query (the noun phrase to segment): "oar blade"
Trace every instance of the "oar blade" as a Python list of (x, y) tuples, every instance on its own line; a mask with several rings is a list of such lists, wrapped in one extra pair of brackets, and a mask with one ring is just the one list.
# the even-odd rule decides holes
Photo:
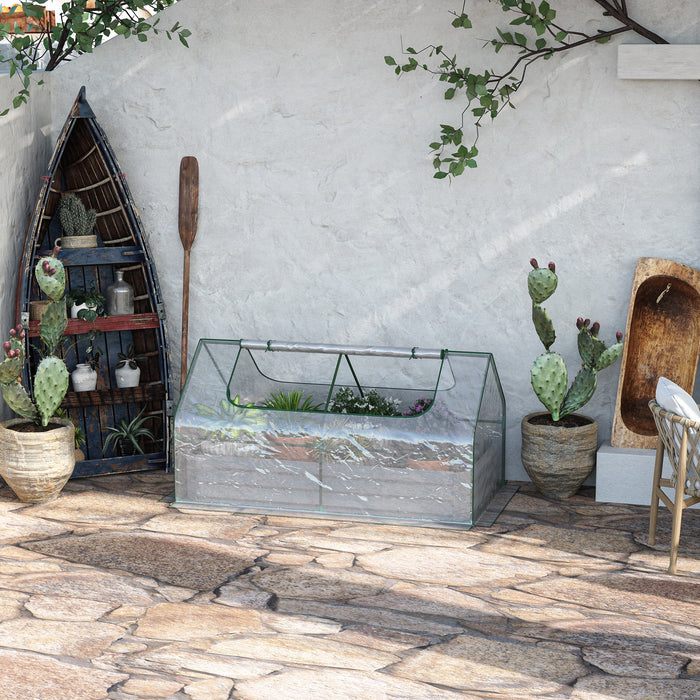
[(179, 216), (178, 221), (179, 233), (184, 249), (189, 251), (195, 239), (197, 230), (198, 208), (199, 173), (198, 160), (193, 156), (186, 156), (181, 159), (180, 170), (179, 199)]

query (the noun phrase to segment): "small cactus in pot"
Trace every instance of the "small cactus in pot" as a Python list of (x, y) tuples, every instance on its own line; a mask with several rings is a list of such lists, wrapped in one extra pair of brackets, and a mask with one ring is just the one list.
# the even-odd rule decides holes
[(9, 331), (10, 338), (3, 343), (4, 358), (0, 363), (0, 388), (3, 398), (12, 410), (20, 416), (46, 427), (62, 402), (68, 389), (69, 375), (63, 360), (55, 355), (67, 324), (66, 306), (63, 299), (65, 291), (65, 272), (62, 264), (56, 257), (60, 249), (55, 248), (51, 256), (43, 257), (34, 268), (37, 282), (50, 301), (39, 322), (39, 327), (43, 358), (37, 368), (33, 383), (34, 401), (22, 384), (21, 377), (25, 359), (26, 330), (21, 324)]
[(561, 355), (550, 350), (556, 336), (552, 321), (541, 304), (553, 294), (557, 287), (558, 281), (554, 263), (550, 262), (547, 268), (540, 268), (534, 257), (530, 262), (533, 268), (528, 275), (528, 289), (532, 302), (532, 319), (538, 335), (545, 348), (545, 352), (536, 358), (531, 370), (531, 383), (538, 398), (550, 413), (554, 422), (578, 410), (591, 399), (596, 389), (598, 372), (613, 364), (621, 355), (623, 350), (622, 333), (617, 333), (617, 342), (609, 347), (597, 337), (601, 325), (579, 317), (576, 322), (578, 330), (578, 350), (583, 364), (568, 390), (567, 368)]
[(95, 226), (97, 215), (95, 210), (86, 208), (80, 199), (74, 194), (71, 193), (64, 196), (61, 201), (59, 208), (59, 216), (64, 235), (69, 237), (86, 236), (91, 235)]
[(79, 197), (72, 193), (68, 193), (62, 199), (59, 206), (59, 217), (64, 236), (59, 240), (64, 248), (91, 248), (97, 246), (97, 237), (94, 232), (97, 219), (97, 212), (93, 209), (87, 209)]

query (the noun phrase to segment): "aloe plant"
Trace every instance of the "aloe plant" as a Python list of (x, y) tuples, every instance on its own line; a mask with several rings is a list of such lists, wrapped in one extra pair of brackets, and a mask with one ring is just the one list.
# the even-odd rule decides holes
[(130, 421), (123, 419), (116, 425), (108, 428), (109, 434), (105, 440), (103, 447), (103, 453), (106, 453), (110, 446), (116, 446), (119, 442), (124, 441), (133, 445), (140, 455), (144, 453), (138, 438), (145, 437), (155, 441), (155, 437), (149, 429), (144, 427), (144, 423), (151, 417), (143, 415), (147, 406), (144, 406), (134, 418)]
[(318, 411), (322, 409), (324, 405), (323, 403), (314, 403), (313, 397), (304, 395), (303, 391), (296, 390), (287, 392), (281, 391), (273, 392), (263, 403), (263, 407), (282, 410), (297, 411)]

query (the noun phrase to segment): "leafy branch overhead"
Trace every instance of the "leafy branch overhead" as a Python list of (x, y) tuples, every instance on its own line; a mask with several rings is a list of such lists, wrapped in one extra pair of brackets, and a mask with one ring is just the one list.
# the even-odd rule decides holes
[[(446, 100), (460, 99), (463, 105), (457, 126), (442, 124), (439, 140), (429, 144), (433, 153), (434, 177), (438, 179), (462, 175), (466, 168), (475, 168), (477, 164), (479, 131), (488, 119), (494, 120), (506, 107), (515, 108), (513, 98), (523, 83), (530, 65), (539, 60), (550, 60), (555, 54), (573, 50), (590, 43), (605, 43), (615, 36), (627, 32), (633, 32), (655, 43), (668, 43), (665, 39), (637, 22), (630, 15), (626, 0), (587, 0), (590, 4), (599, 6), (602, 26), (593, 33), (563, 27), (557, 20), (557, 10), (546, 0), (537, 3), (524, 0), (488, 0), (497, 3), (510, 19), (507, 28), (495, 28), (496, 36), (484, 43), (496, 53), (507, 51), (513, 54), (513, 59), (504, 70), (484, 70), (461, 67), (457, 56), (448, 54), (442, 45), (431, 44), (420, 50), (409, 47), (403, 53), (408, 57), (405, 63), (399, 63), (391, 56), (385, 56), (386, 64), (393, 67), (396, 74), (408, 73), (419, 69), (437, 76), (449, 85), (443, 94)], [(472, 30), (472, 22), (465, 10), (471, 0), (464, 0), (461, 12), (453, 11), (452, 27), (459, 30)], [(465, 144), (465, 130), (468, 126), (473, 137), (468, 138), (472, 145)], [(420, 56), (427, 56), (430, 62), (419, 62)], [(608, 28), (611, 19), (615, 24)]]
[[(0, 64), (4, 64), (11, 77), (19, 80), (19, 87), (12, 104), (15, 109), (28, 101), (31, 75), (40, 70), (51, 71), (74, 55), (90, 53), (106, 39), (116, 35), (127, 37), (134, 36), (140, 41), (145, 42), (150, 34), (158, 35), (162, 29), (170, 40), (176, 35), (184, 47), (188, 46), (187, 39), (191, 33), (177, 22), (167, 31), (159, 27), (160, 18), (149, 19), (151, 15), (173, 4), (178, 0), (66, 0), (61, 7), (56, 25), (52, 27), (43, 20), (47, 0), (36, 0), (32, 2), (23, 2), (12, 5), (7, 16), (7, 22), (0, 24)], [(18, 21), (23, 13), (27, 21)], [(0, 116), (9, 113), (7, 108)]]

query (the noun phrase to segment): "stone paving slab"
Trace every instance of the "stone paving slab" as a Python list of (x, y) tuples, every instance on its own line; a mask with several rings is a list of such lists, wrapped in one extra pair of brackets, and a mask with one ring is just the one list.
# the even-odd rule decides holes
[(0, 489), (0, 700), (389, 700), (524, 700), (532, 698), (595, 700), (655, 700), (700, 698), (700, 513), (685, 512), (678, 575), (667, 575), (670, 517), (662, 510), (656, 547), (645, 546), (649, 508), (595, 502), (589, 489), (564, 502), (549, 501), (524, 484), (492, 526), (463, 531), (275, 516), (180, 510), (168, 506), (173, 477), (159, 471), (71, 481), (55, 502), (36, 507), (20, 503), (8, 489)]

